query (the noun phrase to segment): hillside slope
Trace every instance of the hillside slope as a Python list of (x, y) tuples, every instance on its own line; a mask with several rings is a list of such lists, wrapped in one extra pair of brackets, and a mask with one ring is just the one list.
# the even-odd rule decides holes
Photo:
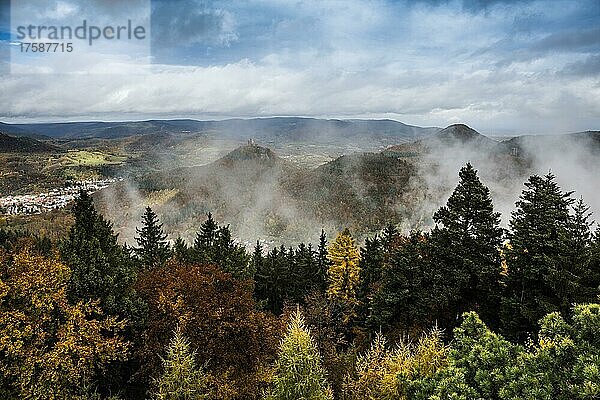
[(60, 147), (49, 144), (27, 137), (18, 137), (10, 136), (0, 132), (0, 152), (9, 153), (39, 153), (60, 152), (64, 151)]

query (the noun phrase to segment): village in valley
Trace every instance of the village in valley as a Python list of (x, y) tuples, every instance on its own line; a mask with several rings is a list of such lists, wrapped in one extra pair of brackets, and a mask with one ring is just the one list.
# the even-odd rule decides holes
[(79, 181), (67, 186), (58, 188), (45, 192), (35, 194), (19, 195), (12, 195), (0, 197), (0, 214), (19, 215), (37, 214), (48, 211), (62, 208), (66, 206), (77, 197), (82, 189), (90, 193), (103, 189), (116, 182), (122, 181), (124, 179), (119, 177), (94, 180), (87, 180)]

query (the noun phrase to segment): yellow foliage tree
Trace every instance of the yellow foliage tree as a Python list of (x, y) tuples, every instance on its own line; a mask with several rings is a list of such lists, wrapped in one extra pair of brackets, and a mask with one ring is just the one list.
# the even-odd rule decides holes
[(360, 280), (359, 251), (348, 229), (338, 234), (334, 242), (329, 246), (327, 257), (330, 262), (330, 266), (328, 270), (328, 286), (327, 293), (330, 299), (343, 307), (345, 320), (349, 320), (354, 314), (354, 309), (358, 302), (356, 293)]
[(3, 397), (14, 397), (28, 399), (83, 399), (88, 397), (95, 372), (110, 362), (125, 358), (127, 347), (118, 334), (123, 328), (123, 323), (111, 318), (102, 318), (102, 312), (95, 302), (69, 304), (65, 295), (70, 274), (70, 269), (54, 258), (50, 259), (34, 254), (30, 248), (26, 247), (12, 256), (0, 252), (0, 354), (0, 373), (4, 381), (2, 386), (10, 393), (2, 393)]
[(402, 342), (393, 349), (387, 348), (385, 338), (381, 335), (377, 335), (371, 347), (365, 355), (358, 357), (355, 374), (347, 378), (343, 388), (347, 399), (354, 399), (401, 400), (415, 397), (415, 393), (411, 393), (412, 384), (426, 378), (431, 377), (447, 365), (448, 353), (448, 347), (442, 343), (440, 330), (433, 330), (422, 335), (417, 343)]

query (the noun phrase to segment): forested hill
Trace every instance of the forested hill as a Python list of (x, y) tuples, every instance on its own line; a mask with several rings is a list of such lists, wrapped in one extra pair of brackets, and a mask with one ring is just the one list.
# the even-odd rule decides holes
[[(170, 232), (177, 232), (185, 237), (191, 236), (196, 216), (211, 211), (219, 218), (227, 217), (236, 236), (243, 240), (250, 240), (258, 235), (279, 241), (308, 240), (307, 227), (313, 225), (326, 226), (330, 229), (337, 229), (345, 225), (351, 226), (358, 232), (366, 232), (388, 221), (400, 221), (413, 200), (412, 184), (416, 178), (415, 167), (397, 157), (379, 153), (368, 153), (343, 156), (315, 169), (304, 168), (279, 157), (268, 148), (250, 144), (234, 150), (215, 162), (205, 166), (158, 171), (138, 177), (132, 185), (140, 190), (140, 195), (170, 192), (169, 196), (156, 209), (165, 213), (166, 229)], [(137, 198), (130, 195), (125, 183), (101, 192), (97, 196), (100, 206), (114, 222), (117, 228), (127, 227), (127, 218), (135, 204), (130, 204)], [(133, 231), (122, 231), (123, 237), (132, 238)], [(113, 204), (122, 204), (114, 208)]]
[(7, 153), (48, 153), (52, 152), (55, 153), (65, 151), (57, 146), (46, 143), (27, 137), (13, 137), (0, 132), (0, 153), (4, 152)]

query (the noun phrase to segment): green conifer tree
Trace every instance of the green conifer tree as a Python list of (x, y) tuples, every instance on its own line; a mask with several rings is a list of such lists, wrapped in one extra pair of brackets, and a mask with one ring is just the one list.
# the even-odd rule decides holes
[(587, 284), (586, 297), (595, 297), (597, 302), (600, 297), (600, 226), (598, 226), (593, 236), (590, 248), (590, 258), (585, 272), (583, 276)]
[(264, 262), (263, 248), (259, 240), (257, 240), (256, 244), (253, 251), (251, 260), (255, 273), (258, 273), (258, 271), (262, 271)]
[(361, 257), (359, 263), (361, 273), (359, 286), (357, 295), (359, 303), (358, 310), (358, 319), (364, 323), (370, 318), (371, 314), (372, 299), (375, 292), (380, 288), (384, 259), (384, 250), (383, 241), (377, 234), (372, 238), (366, 238), (364, 247), (360, 251)]
[(95, 210), (92, 199), (86, 192), (82, 191), (73, 208), (75, 221), (67, 238), (61, 244), (60, 248), (63, 261), (68, 265), (72, 272), (68, 288), (69, 299), (74, 303), (78, 301), (99, 300), (101, 308), (109, 315), (119, 316), (126, 319), (134, 325), (140, 325), (143, 321), (143, 303), (131, 288), (136, 277), (136, 269), (127, 249), (117, 243), (117, 235), (113, 232), (111, 223), (107, 221)]
[(500, 226), (500, 214), (494, 211), (489, 189), (481, 183), (473, 166), (468, 162), (459, 172), (460, 181), (445, 205), (437, 210), (433, 216), (436, 226), (432, 231), (430, 240), (432, 253), (438, 270), (436, 282), (436, 291), (442, 302), (448, 307), (447, 315), (448, 321), (454, 321), (463, 311), (476, 310), (489, 321), (495, 320), (499, 299), (501, 265), (500, 246), (502, 242), (503, 230)]
[(158, 217), (150, 207), (147, 207), (142, 217), (142, 221), (143, 225), (141, 229), (136, 228), (137, 235), (136, 239), (138, 247), (134, 249), (136, 255), (140, 262), (142, 267), (147, 269), (160, 267), (165, 263), (170, 256), (170, 248), (166, 240), (167, 236), (163, 231), (162, 226), (159, 221)]
[(319, 240), (319, 244), (317, 250), (317, 261), (319, 272), (320, 270), (322, 284), (321, 291), (325, 291), (327, 287), (327, 273), (329, 269), (330, 263), (327, 257), (327, 247), (328, 249), (327, 236), (322, 228)]
[(174, 241), (173, 247), (173, 254), (176, 260), (180, 262), (186, 262), (190, 260), (189, 248), (187, 244), (183, 238), (179, 237)]
[(292, 284), (296, 287), (294, 299), (296, 303), (302, 303), (305, 296), (314, 291), (318, 291), (326, 284), (315, 253), (310, 244), (308, 246), (301, 242), (296, 251), (289, 253), (293, 255), (293, 270), (291, 274)]
[(183, 335), (180, 329), (177, 328), (173, 337), (168, 345), (166, 355), (163, 361), (163, 374), (155, 381), (156, 391), (153, 397), (157, 400), (193, 400), (208, 398), (208, 387), (207, 378), (201, 369), (196, 366), (195, 356), (195, 352), (191, 351), (189, 341)]
[(570, 290), (573, 294), (572, 301), (578, 303), (584, 303), (596, 300), (600, 290), (598, 280), (594, 278), (593, 252), (594, 248), (594, 236), (591, 229), (592, 222), (590, 221), (592, 214), (582, 198), (579, 198), (574, 204), (569, 227), (569, 244), (568, 248), (570, 258), (569, 262), (573, 268), (569, 283), (572, 286)]
[(296, 400), (300, 399), (313, 400), (331, 400), (333, 397), (326, 378), (326, 373), (321, 364), (321, 358), (309, 331), (304, 324), (304, 320), (299, 310), (293, 313), (287, 329), (287, 333), (282, 340), (280, 347), (279, 356), (277, 361), (271, 391), (266, 395), (266, 400)]
[(572, 265), (571, 248), (574, 244), (571, 238), (572, 221), (568, 210), (573, 201), (570, 193), (564, 193), (556, 183), (554, 175), (549, 174), (544, 177), (534, 175), (525, 183), (526, 189), (523, 191), (510, 221), (510, 232), (508, 236), (510, 243), (506, 251), (506, 258), (508, 269), (502, 312), (503, 331), (508, 336), (523, 340), (534, 330), (540, 318), (554, 311), (568, 312), (577, 289), (572, 285), (579, 280), (577, 273), (578, 267)]
[(371, 304), (371, 312), (367, 320), (367, 325), (376, 330), (395, 328), (407, 333), (413, 328), (426, 329), (431, 323), (438, 305), (433, 282), (435, 278), (432, 267), (427, 256), (429, 244), (425, 235), (418, 231), (414, 231), (407, 237), (401, 237), (389, 251), (385, 265), (382, 271), (380, 283), (372, 295)]
[[(86, 192), (82, 191), (73, 208), (75, 220), (67, 238), (60, 243), (60, 256), (71, 272), (67, 289), (68, 300), (71, 304), (86, 303), (91, 300), (99, 302), (99, 306), (107, 316), (113, 316), (126, 321), (127, 325), (124, 335), (127, 340), (136, 340), (146, 321), (146, 305), (133, 288), (137, 275), (137, 267), (128, 249), (117, 242), (117, 235), (113, 231), (111, 223), (104, 219), (95, 209), (92, 199)], [(111, 366), (97, 384), (104, 390), (124, 385), (135, 371), (127, 362), (119, 362)]]
[(243, 246), (236, 244), (232, 237), (229, 225), (223, 226), (219, 226), (213, 218), (211, 213), (208, 213), (206, 221), (201, 225), (200, 230), (197, 234), (192, 251), (192, 260), (199, 263), (215, 264), (220, 267), (223, 271), (231, 273), (235, 277), (239, 279), (250, 279), (254, 277), (255, 273), (250, 259)]

